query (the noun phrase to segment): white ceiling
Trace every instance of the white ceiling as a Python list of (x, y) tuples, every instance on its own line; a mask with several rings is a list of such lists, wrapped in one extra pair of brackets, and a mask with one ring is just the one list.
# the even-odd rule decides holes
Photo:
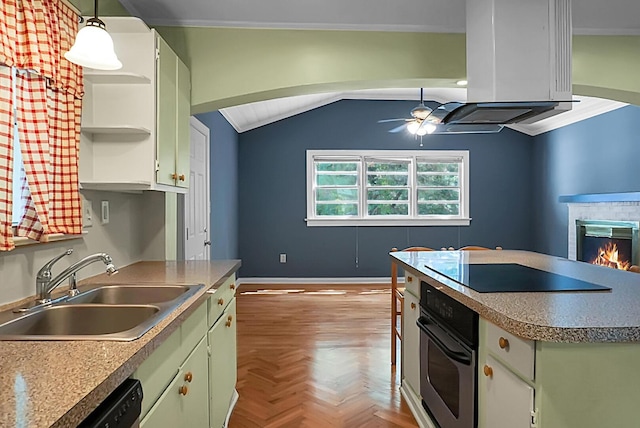
[[(120, 0), (124, 7), (133, 15), (141, 18), (151, 25), (203, 26), (263, 28), (330, 29), (392, 31), (465, 32), (465, 0), (270, 0)], [(640, 0), (572, 0), (573, 29), (578, 34), (640, 34)]]
[[(119, 0), (127, 10), (150, 25), (203, 26), (257, 28), (318, 29), (427, 32), (449, 32), (464, 33), (466, 23), (465, 0), (235, 0)], [(386, 89), (318, 94), (277, 99), (223, 109), (220, 111), (239, 133), (343, 99), (372, 99), (419, 100), (419, 89)], [(627, 35), (640, 35), (640, 0), (572, 0), (573, 30), (575, 34)], [(573, 97), (580, 100), (571, 111), (530, 125), (515, 125), (511, 128), (531, 135), (535, 135), (626, 105), (622, 103), (586, 97)], [(466, 89), (428, 89), (424, 99), (441, 102), (466, 100)]]

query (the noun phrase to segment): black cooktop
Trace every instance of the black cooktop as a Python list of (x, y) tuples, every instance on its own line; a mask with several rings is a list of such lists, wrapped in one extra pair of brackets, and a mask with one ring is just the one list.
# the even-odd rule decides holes
[(460, 270), (452, 275), (448, 272), (442, 272), (438, 270), (437, 263), (432, 266), (426, 265), (426, 267), (437, 272), (478, 292), (484, 293), (501, 292), (547, 292), (570, 291), (605, 291), (611, 289), (608, 287), (561, 275), (540, 270), (517, 264), (466, 264), (460, 265)]

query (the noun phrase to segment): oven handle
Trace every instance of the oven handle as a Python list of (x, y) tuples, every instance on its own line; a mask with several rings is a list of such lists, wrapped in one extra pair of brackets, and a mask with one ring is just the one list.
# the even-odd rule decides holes
[(434, 341), (439, 348), (450, 358), (455, 361), (467, 365), (471, 365), (471, 356), (466, 353), (453, 350), (446, 346), (444, 342), (439, 338), (437, 332), (432, 330), (428, 325), (424, 322), (421, 316), (416, 322), (416, 323), (421, 330), (428, 335), (430, 339)]

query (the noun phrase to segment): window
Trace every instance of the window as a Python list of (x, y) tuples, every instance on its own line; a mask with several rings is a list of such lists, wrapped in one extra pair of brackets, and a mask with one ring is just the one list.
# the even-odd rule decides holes
[(334, 226), (357, 225), (368, 226), (435, 225), (468, 225), (470, 221), (468, 213), (468, 151), (346, 151), (308, 150), (307, 155), (307, 226)]
[(12, 104), (13, 108), (13, 176), (12, 181), (13, 187), (12, 208), (13, 206), (12, 217), (12, 225), (16, 226), (19, 222), (24, 212), (24, 208), (22, 198), (21, 186), (24, 175), (18, 129), (16, 105), (16, 77), (17, 69), (11, 66), (13, 103)]

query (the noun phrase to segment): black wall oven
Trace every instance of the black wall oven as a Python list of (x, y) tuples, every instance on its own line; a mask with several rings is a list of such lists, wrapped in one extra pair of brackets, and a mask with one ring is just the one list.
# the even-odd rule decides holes
[(421, 282), (421, 315), (417, 322), (420, 329), (420, 386), (423, 407), (440, 428), (477, 428), (477, 362), (478, 340), (478, 314), (425, 282)]

